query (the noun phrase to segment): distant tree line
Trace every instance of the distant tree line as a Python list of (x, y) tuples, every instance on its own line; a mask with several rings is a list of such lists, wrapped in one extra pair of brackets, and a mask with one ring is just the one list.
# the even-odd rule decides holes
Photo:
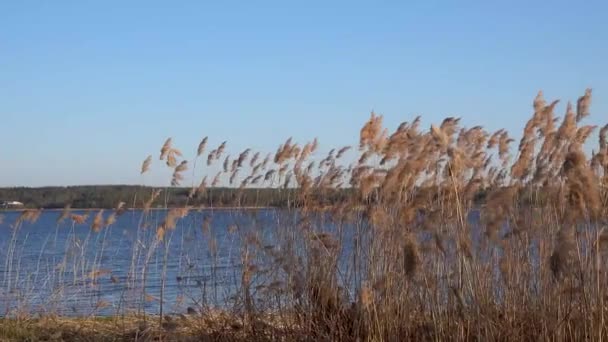
[[(124, 202), (126, 207), (133, 208), (142, 208), (155, 189), (163, 190), (153, 204), (151, 208), (178, 207), (190, 206), (217, 207), (301, 207), (303, 198), (298, 188), (207, 188), (204, 193), (190, 196), (191, 188), (177, 187), (159, 188), (129, 185), (103, 185), (96, 186), (41, 187), (37, 188), (21, 187), (0, 188), (0, 201), (18, 201), (24, 203), (25, 208), (59, 209), (65, 207), (68, 203), (73, 208), (115, 208), (120, 202)], [(354, 188), (343, 188), (339, 189), (317, 189), (307, 196), (316, 205), (324, 206), (344, 202), (353, 198)], [(544, 192), (539, 189), (527, 189), (520, 194), (518, 202), (524, 205), (542, 204), (545, 200)], [(478, 192), (474, 197), (474, 204), (479, 205), (484, 204), (489, 188)]]
[[(126, 207), (133, 208), (142, 208), (145, 202), (149, 200), (153, 191), (158, 188), (130, 185), (105, 185), (99, 186), (38, 187), (40, 188), (21, 187), (0, 188), (0, 201), (16, 201), (23, 202), (26, 208), (60, 209), (69, 204), (73, 208), (115, 208), (120, 202), (124, 202)], [(162, 191), (151, 207), (182, 207), (187, 205), (211, 207), (228, 207), (232, 206), (247, 207), (277, 207), (298, 206), (302, 198), (297, 193), (298, 189), (254, 188), (207, 188), (204, 193), (190, 196), (191, 189), (180, 187), (160, 188)], [(345, 200), (352, 190), (346, 189), (335, 190), (330, 189), (321, 193), (313, 194), (316, 204), (330, 204)]]

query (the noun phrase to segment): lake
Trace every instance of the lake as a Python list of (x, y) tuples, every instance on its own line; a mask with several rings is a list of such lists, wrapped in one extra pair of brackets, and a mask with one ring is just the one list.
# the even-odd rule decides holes
[[(168, 210), (153, 210), (147, 213), (140, 210), (125, 211), (113, 224), (94, 232), (91, 226), (98, 211), (89, 211), (87, 222), (80, 224), (69, 218), (58, 223), (62, 211), (44, 211), (35, 222), (18, 222), (21, 211), (3, 211), (0, 226), (0, 315), (11, 315), (21, 312), (29, 314), (57, 314), (69, 316), (104, 316), (131, 313), (159, 314), (162, 300), (164, 313), (184, 313), (190, 308), (224, 308), (242, 301), (243, 264), (256, 266), (250, 287), (253, 295), (277, 282), (287, 283), (284, 256), (290, 256), (292, 265), (301, 265), (299, 272), (305, 277), (306, 265), (312, 253), (303, 251), (304, 244), (324, 239), (314, 233), (327, 233), (340, 243), (335, 257), (338, 283), (344, 288), (346, 300), (354, 300), (358, 286), (363, 284), (368, 250), (366, 244), (373, 240), (376, 232), (368, 227), (360, 213), (349, 223), (334, 220), (328, 213), (303, 216), (295, 210), (269, 209), (207, 209), (200, 211), (191, 210), (178, 220), (174, 229), (168, 229), (162, 241), (157, 240), (157, 230), (167, 215)], [(484, 244), (479, 210), (472, 210), (468, 217), (473, 250), (480, 260), (491, 260), (496, 251)], [(457, 262), (448, 256), (455, 253), (456, 245), (447, 232), (443, 239), (447, 263)], [(416, 236), (421, 243), (434, 244), (430, 232), (422, 230)], [(103, 213), (103, 221), (111, 215), (112, 209)], [(72, 214), (83, 215), (88, 212), (76, 210)]]
[[(188, 307), (211, 306), (223, 306), (232, 301), (241, 284), (243, 237), (255, 236), (259, 249), (275, 249), (283, 234), (294, 234), (287, 227), (295, 227), (299, 220), (297, 212), (271, 209), (234, 210), (228, 209), (215, 209), (191, 212), (177, 222), (175, 229), (169, 230), (161, 243), (156, 242), (156, 229), (168, 213), (164, 210), (153, 210), (146, 214), (141, 211), (128, 211), (119, 216), (114, 224), (95, 232), (90, 228), (97, 211), (91, 211), (86, 224), (76, 224), (69, 218), (58, 224), (61, 211), (43, 211), (37, 221), (15, 224), (22, 212), (4, 210), (0, 231), (0, 316), (18, 309), (31, 314), (44, 314), (53, 313), (72, 316), (107, 315), (144, 310), (149, 313), (159, 313), (161, 294), (164, 300), (164, 312), (184, 313)], [(315, 225), (326, 231), (336, 232), (336, 227), (329, 219), (319, 216)], [(351, 249), (352, 239), (345, 238), (343, 248), (344, 260)], [(259, 265), (264, 263), (263, 256), (255, 256)], [(107, 209), (102, 218), (106, 218), (113, 212)], [(72, 211), (82, 216), (86, 211)]]

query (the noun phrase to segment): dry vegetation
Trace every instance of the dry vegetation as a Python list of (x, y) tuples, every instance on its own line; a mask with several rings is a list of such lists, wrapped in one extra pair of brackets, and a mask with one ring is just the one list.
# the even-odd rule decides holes
[[(457, 118), (448, 118), (427, 130), (421, 128), (419, 118), (402, 124), (392, 134), (382, 126), (382, 116), (372, 115), (360, 131), (359, 154), (342, 147), (319, 159), (317, 139), (302, 145), (288, 139), (272, 154), (264, 155), (249, 149), (229, 156), (226, 141), (208, 152), (208, 138), (203, 139), (193, 160), (187, 162), (169, 138), (162, 146), (159, 159), (173, 170), (170, 186), (180, 186), (186, 172), (203, 163), (203, 168), (217, 165), (220, 172), (202, 176), (189, 193), (192, 200), (224, 182), (240, 189), (255, 187), (294, 188), (293, 205), (276, 216), (299, 212), (298, 221), (281, 227), (281, 232), (270, 245), (255, 227), (233, 226), (225, 228), (241, 236), (238, 287), (228, 305), (220, 309), (202, 304), (181, 316), (167, 315), (161, 304), (159, 313), (151, 317), (117, 316), (103, 321), (91, 320), (80, 328), (53, 315), (38, 319), (12, 312), (0, 331), (0, 337), (30, 336), (77, 339), (254, 340), (400, 341), (407, 340), (600, 340), (607, 338), (608, 233), (606, 223), (608, 215), (608, 125), (600, 128), (584, 124), (590, 108), (591, 90), (587, 90), (560, 120), (553, 111), (558, 101), (547, 103), (540, 92), (533, 103), (533, 116), (527, 123), (518, 147), (505, 131), (487, 132), (482, 127), (462, 128)], [(141, 225), (153, 233), (144, 253), (143, 269), (137, 268), (131, 281), (146, 283), (146, 267), (153, 252), (168, 253), (167, 243), (192, 206), (171, 209), (163, 220), (157, 223), (147, 217), (149, 208), (163, 198), (160, 189), (144, 200)], [(119, 206), (106, 222), (101, 214), (90, 216), (92, 234), (103, 234), (123, 209)], [(344, 200), (330, 203), (322, 199), (343, 188), (354, 188)], [(597, 129), (599, 144), (591, 154), (585, 153), (584, 144)], [(13, 227), (35, 219), (40, 211), (27, 210)], [(69, 207), (61, 217), (83, 225), (89, 218), (69, 213)], [(154, 168), (157, 158), (147, 157), (140, 168), (142, 174)], [(205, 247), (213, 253), (217, 247), (211, 235)], [(322, 214), (331, 221), (331, 230), (317, 218)], [(477, 205), (480, 192), (486, 194), (482, 206)], [(204, 221), (201, 228), (208, 233), (210, 221)], [(10, 250), (6, 268), (14, 261)], [(3, 285), (11, 288), (10, 278)]]

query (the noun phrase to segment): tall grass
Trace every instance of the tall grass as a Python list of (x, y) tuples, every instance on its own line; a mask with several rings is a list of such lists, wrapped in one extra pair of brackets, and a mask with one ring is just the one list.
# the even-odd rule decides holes
[[(277, 229), (268, 229), (253, 212), (245, 221), (235, 213), (234, 222), (223, 228), (213, 224), (213, 210), (200, 220), (188, 214), (197, 209), (188, 205), (159, 212), (151, 210), (168, 191), (155, 190), (138, 203), (137, 235), (131, 251), (131, 267), (125, 279), (110, 279), (124, 284), (124, 295), (115, 303), (99, 302), (98, 307), (113, 307), (112, 323), (92, 321), (93, 331), (99, 338), (160, 339), (334, 340), (357, 341), (448, 340), (605, 340), (608, 336), (606, 325), (608, 235), (606, 221), (608, 214), (608, 125), (599, 129), (598, 144), (590, 154), (584, 149), (597, 127), (583, 124), (590, 111), (590, 89), (559, 119), (554, 112), (557, 101), (547, 103), (540, 92), (533, 102), (533, 115), (526, 124), (518, 147), (505, 130), (489, 132), (480, 127), (462, 128), (459, 118), (448, 118), (423, 130), (419, 118), (401, 124), (393, 133), (383, 127), (382, 117), (373, 113), (360, 132), (357, 153), (348, 145), (319, 156), (317, 139), (301, 145), (288, 138), (272, 155), (246, 149), (231, 156), (225, 141), (204, 156), (209, 138), (202, 139), (191, 162), (185, 159), (170, 137), (162, 146), (159, 159), (172, 171), (170, 186), (180, 186), (190, 165), (200, 180), (192, 180), (191, 200), (224, 183), (239, 189), (269, 187), (291, 192), (287, 209), (270, 212)], [(111, 276), (112, 271), (100, 269), (106, 248), (104, 235), (125, 211), (122, 203), (105, 220), (102, 211), (89, 214), (70, 214), (67, 206), (59, 221), (71, 218), (72, 226), (60, 267), (48, 270), (46, 286), (66, 287), (64, 272), (71, 266), (74, 285), (94, 284), (98, 278)], [(13, 233), (4, 261), (3, 300), (14, 303), (5, 315), (31, 322), (27, 304), (27, 291), (18, 295), (26, 277), (19, 273), (19, 257), (25, 245), (17, 243), (17, 232), (25, 222), (36, 220), (41, 211), (27, 210), (11, 226)], [(209, 276), (207, 280), (185, 290), (169, 304), (165, 290), (172, 244), (178, 244), (180, 272)], [(188, 252), (186, 230), (200, 230), (204, 241)], [(213, 261), (208, 265), (189, 264), (193, 253), (205, 253)], [(78, 241), (73, 230), (76, 225), (91, 225), (85, 241)], [(150, 155), (141, 166), (142, 175), (157, 168)], [(150, 286), (160, 286), (159, 297), (146, 292)], [(238, 192), (233, 201), (238, 210), (244, 192)], [(184, 300), (192, 304), (182, 312), (176, 311)], [(54, 329), (38, 324), (40, 330), (52, 334)], [(148, 277), (152, 268), (159, 277)], [(149, 302), (158, 302), (151, 312)]]

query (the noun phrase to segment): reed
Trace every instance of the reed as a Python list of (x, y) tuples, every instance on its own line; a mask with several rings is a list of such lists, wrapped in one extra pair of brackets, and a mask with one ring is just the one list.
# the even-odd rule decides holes
[[(186, 179), (184, 173), (192, 165), (192, 189), (184, 206), (153, 211), (162, 191), (156, 189), (139, 203), (143, 210), (137, 214), (129, 272), (122, 279), (104, 265), (106, 235), (127, 216), (124, 202), (111, 211), (94, 213), (86, 238), (80, 241), (79, 228), (86, 227), (90, 214), (74, 212), (69, 206), (59, 215), (55, 236), (70, 225), (62, 263), (57, 267), (40, 252), (38, 272), (45, 270), (58, 294), (54, 301), (65, 299), (64, 273), (72, 267), (72, 285), (84, 291), (104, 281), (122, 289), (119, 302), (98, 298), (87, 318), (86, 329), (74, 331), (72, 323), (56, 311), (35, 319), (27, 301), (38, 285), (27, 281), (19, 266), (26, 249), (18, 231), (41, 216), (41, 210), (26, 210), (7, 226), (12, 230), (5, 257), (2, 285), (8, 327), (0, 331), (0, 337), (40, 335), (84, 340), (87, 333), (102, 339), (145, 340), (264, 340), (391, 341), (414, 340), (605, 340), (608, 336), (605, 326), (608, 246), (608, 127), (585, 124), (591, 112), (592, 91), (588, 88), (573, 106), (568, 104), (562, 119), (554, 114), (559, 101), (547, 102), (540, 91), (533, 102), (532, 112), (517, 147), (507, 131), (488, 132), (481, 126), (463, 127), (460, 118), (448, 118), (424, 130), (419, 117), (401, 124), (393, 133), (383, 126), (383, 117), (373, 112), (360, 131), (358, 149), (346, 146), (321, 154), (317, 139), (302, 143), (289, 138), (270, 154), (248, 148), (231, 156), (225, 140), (203, 157), (210, 138), (203, 138), (190, 161), (167, 139), (160, 149), (160, 158), (172, 172), (164, 196)], [(245, 189), (271, 188), (289, 201), (287, 208), (261, 213), (240, 208)], [(193, 203), (221, 185), (237, 188), (232, 200), (236, 209), (216, 222), (214, 208), (193, 207)], [(176, 268), (177, 295), (169, 295), (166, 286)], [(140, 173), (154, 172), (151, 155), (142, 163)], [(108, 307), (116, 310), (106, 321), (97, 317)], [(598, 133), (597, 146), (587, 153), (593, 135)], [(47, 323), (60, 322), (71, 328), (62, 330)], [(195, 163), (199, 157), (207, 159), (204, 165)]]

